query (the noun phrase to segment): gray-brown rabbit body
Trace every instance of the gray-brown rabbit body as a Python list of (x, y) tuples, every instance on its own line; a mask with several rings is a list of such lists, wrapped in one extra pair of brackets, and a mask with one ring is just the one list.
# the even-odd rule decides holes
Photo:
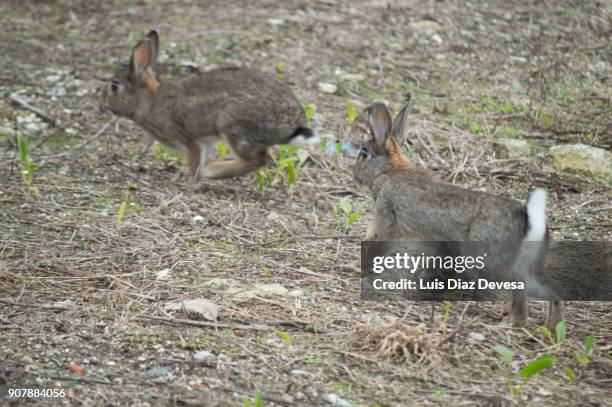
[[(512, 265), (505, 273), (517, 281), (523, 281), (528, 288), (538, 284), (534, 277), (536, 270), (541, 270), (545, 258), (548, 239), (545, 214), (546, 193), (542, 188), (533, 191), (525, 205), (511, 199), (483, 192), (474, 191), (437, 181), (425, 170), (414, 165), (404, 156), (402, 146), (405, 140), (408, 105), (401, 111), (393, 122), (386, 105), (377, 101), (366, 110), (369, 133), (363, 143), (353, 171), (355, 180), (360, 184), (370, 188), (374, 202), (373, 215), (365, 240), (401, 241), (483, 242), (498, 259), (498, 264)], [(511, 318), (515, 326), (525, 325), (527, 318), (527, 302), (525, 290), (515, 290), (512, 297)], [(547, 326), (554, 326), (562, 319), (563, 305), (562, 301), (550, 301)]]
[[(206, 178), (224, 178), (242, 175), (265, 164), (267, 157), (267, 148), (272, 145), (295, 143), (307, 144), (315, 141), (314, 131), (306, 127), (306, 115), (288, 87), (273, 76), (255, 69), (238, 67), (221, 68), (205, 72), (199, 72), (179, 79), (160, 82), (154, 71), (158, 50), (159, 39), (156, 31), (151, 31), (134, 46), (129, 67), (119, 69), (103, 91), (103, 104), (115, 114), (132, 120), (144, 128), (159, 142), (185, 153), (189, 164), (189, 185)], [(236, 160), (210, 161), (218, 140), (225, 140), (237, 156)]]

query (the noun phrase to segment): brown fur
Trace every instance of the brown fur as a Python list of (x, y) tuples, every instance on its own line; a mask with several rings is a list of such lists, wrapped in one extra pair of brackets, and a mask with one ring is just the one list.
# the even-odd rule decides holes
[[(189, 185), (193, 184), (205, 177), (214, 178), (224, 178), (242, 175), (263, 165), (267, 161), (263, 158), (269, 146), (287, 143), (298, 127), (306, 127), (306, 118), (303, 110), (288, 87), (273, 76), (255, 69), (234, 67), (217, 69), (167, 81), (158, 81), (154, 73), (159, 41), (156, 31), (151, 31), (134, 46), (129, 69), (122, 68), (115, 73), (113, 80), (103, 92), (103, 102), (113, 113), (132, 120), (147, 130), (157, 141), (186, 154), (189, 165)], [(231, 148), (238, 158), (227, 163), (209, 163), (215, 143), (223, 139)]]
[[(357, 182), (370, 188), (374, 201), (373, 217), (365, 239), (384, 241), (473, 241), (486, 243), (495, 255), (499, 269), (506, 274), (506, 279), (521, 280), (526, 276), (530, 277), (541, 270), (548, 236), (538, 245), (543, 248), (529, 253), (523, 250), (523, 241), (526, 236), (528, 225), (525, 206), (514, 200), (486, 193), (469, 190), (435, 180), (428, 171), (417, 167), (404, 156), (402, 150), (405, 134), (407, 108), (403, 109), (393, 123), (384, 103), (375, 103), (367, 109), (371, 133), (369, 138), (363, 145), (353, 171)], [(527, 321), (527, 300), (524, 292), (515, 291), (511, 308), (511, 315), (514, 325), (521, 326)], [(562, 316), (562, 304), (551, 302), (551, 323), (559, 321)], [(518, 258), (525, 259), (524, 263), (515, 263)]]

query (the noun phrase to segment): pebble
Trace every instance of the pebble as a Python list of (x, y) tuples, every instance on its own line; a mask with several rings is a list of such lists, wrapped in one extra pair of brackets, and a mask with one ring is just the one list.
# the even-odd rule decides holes
[(220, 362), (229, 363), (232, 361), (231, 357), (228, 356), (224, 354), (219, 354), (218, 357), (218, 359)]
[(170, 268), (166, 268), (161, 270), (156, 274), (157, 279), (164, 279), (168, 277), (170, 273)]
[(302, 376), (307, 375), (307, 372), (303, 370), (299, 369), (294, 369), (291, 371), (291, 375), (298, 376)]
[(192, 220), (193, 223), (200, 223), (204, 221), (204, 217), (200, 215), (197, 215), (193, 217)]
[(340, 407), (352, 407), (351, 403), (341, 398), (341, 397), (334, 393), (330, 393), (323, 396), (323, 399), (333, 406)]
[(321, 82), (317, 85), (320, 92), (328, 94), (332, 94), (336, 93), (337, 89), (337, 87), (335, 84), (323, 82)]
[(431, 37), (432, 40), (438, 44), (442, 44), (443, 42), (443, 40), (440, 35), (437, 34), (433, 34)]
[(206, 350), (203, 350), (196, 352), (193, 357), (195, 361), (206, 362), (214, 362), (217, 360), (217, 356), (210, 352)]
[(267, 20), (267, 22), (268, 24), (274, 27), (277, 27), (283, 24), (284, 22), (284, 20), (275, 18), (271, 18)]
[(510, 59), (513, 62), (521, 63), (525, 63), (527, 62), (527, 58), (519, 56), (511, 56)]
[(36, 133), (40, 132), (41, 128), (39, 124), (38, 123), (30, 122), (25, 125), (25, 130), (31, 133)]
[(470, 338), (471, 338), (477, 341), (483, 341), (485, 340), (485, 336), (483, 334), (476, 332), (470, 332), (469, 334)]

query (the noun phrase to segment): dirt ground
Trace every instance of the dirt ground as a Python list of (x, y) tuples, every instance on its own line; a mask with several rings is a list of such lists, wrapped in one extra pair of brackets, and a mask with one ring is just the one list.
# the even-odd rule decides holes
[[(413, 162), (432, 169), (442, 180), (523, 200), (536, 185), (549, 189), (549, 217), (553, 240), (612, 239), (611, 189), (586, 177), (555, 172), (543, 163), (547, 149), (554, 144), (579, 143), (610, 149), (612, 145), (611, 71), (612, 6), (606, 1), (292, 1), (15, 1), (0, 1), (0, 181), (0, 395), (3, 405), (250, 405), (259, 394), (265, 406), (301, 406), (508, 405), (604, 406), (612, 401), (612, 320), (607, 302), (570, 302), (567, 306), (567, 340), (557, 345), (541, 331), (545, 305), (532, 301), (530, 322), (526, 329), (510, 329), (505, 319), (507, 303), (437, 303), (434, 328), (430, 328), (430, 304), (359, 300), (359, 245), (367, 227), (371, 204), (368, 194), (351, 179), (352, 156), (327, 148), (347, 136), (347, 102), (360, 111), (374, 100), (384, 100), (397, 111), (410, 93), (416, 98), (410, 132)], [(99, 109), (99, 89), (118, 63), (126, 60), (135, 41), (152, 28), (160, 30), (162, 79), (188, 74), (195, 64), (202, 70), (230, 63), (257, 66), (287, 81), (302, 104), (313, 109), (311, 126), (328, 138), (328, 147), (310, 149), (293, 187), (272, 165), (271, 181), (261, 190), (254, 173), (239, 179), (208, 182), (199, 192), (185, 188), (184, 159), (152, 142), (141, 128)], [(167, 304), (188, 299), (207, 299), (219, 307), (216, 322), (166, 309)], [(31, 186), (21, 177), (13, 129), (27, 137), (30, 161), (36, 164)], [(500, 158), (495, 142), (503, 137), (526, 140), (534, 151), (517, 157)], [(7, 399), (9, 388), (65, 389), (66, 398)], [(555, 356), (556, 364), (526, 381), (518, 374), (531, 360), (546, 354)], [(10, 101), (13, 93), (46, 113), (52, 123)], [(510, 365), (493, 348), (502, 344), (514, 353)], [(349, 226), (341, 202), (351, 204), (356, 220)]]

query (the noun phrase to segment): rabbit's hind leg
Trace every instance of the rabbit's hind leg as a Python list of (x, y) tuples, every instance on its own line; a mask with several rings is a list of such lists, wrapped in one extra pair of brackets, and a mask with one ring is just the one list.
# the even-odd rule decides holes
[(512, 298), (510, 314), (510, 320), (514, 327), (523, 327), (526, 325), (528, 316), (528, 303), (526, 294), (524, 290), (515, 290), (512, 295)]
[(209, 162), (207, 166), (204, 169), (202, 174), (205, 178), (216, 179), (235, 177), (240, 176), (257, 169), (264, 165), (267, 159), (267, 150), (251, 151), (247, 153), (235, 150), (238, 159), (234, 160), (216, 161)]
[(554, 301), (549, 301), (548, 306), (546, 322), (546, 327), (552, 332), (556, 332), (556, 328), (557, 324), (563, 321), (564, 307), (564, 302), (560, 300), (552, 300)]
[(189, 174), (187, 183), (187, 187), (193, 187), (198, 181), (198, 176), (200, 163), (202, 156), (202, 151), (200, 145), (194, 142), (185, 145), (184, 150), (186, 153), (188, 162), (189, 170)]

